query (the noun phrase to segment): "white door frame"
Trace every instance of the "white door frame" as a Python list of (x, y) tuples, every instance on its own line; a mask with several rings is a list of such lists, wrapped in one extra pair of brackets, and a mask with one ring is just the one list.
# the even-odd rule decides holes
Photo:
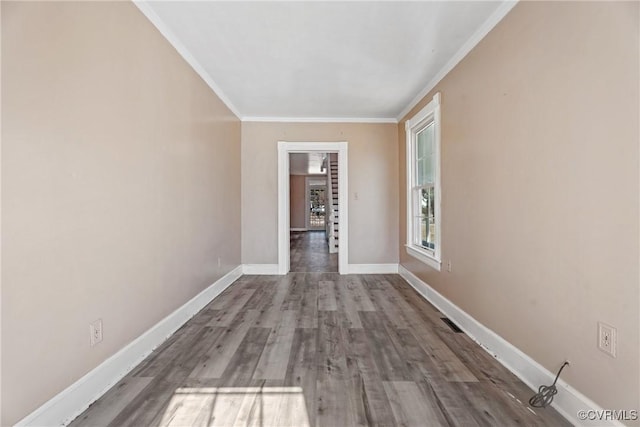
[(339, 197), (338, 201), (340, 236), (338, 248), (338, 262), (340, 274), (348, 274), (348, 184), (347, 180), (348, 152), (347, 141), (337, 142), (294, 142), (278, 141), (278, 274), (285, 275), (290, 271), (290, 222), (289, 153), (319, 152), (324, 153), (338, 153), (338, 189)]

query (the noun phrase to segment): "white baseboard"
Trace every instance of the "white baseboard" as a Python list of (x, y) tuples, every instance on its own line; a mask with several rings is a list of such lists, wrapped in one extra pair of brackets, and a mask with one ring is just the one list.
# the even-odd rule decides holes
[(349, 264), (348, 269), (349, 274), (398, 274), (398, 264)]
[(238, 266), (190, 300), (98, 366), (17, 423), (16, 426), (65, 426), (79, 415), (135, 367), (172, 334), (230, 285), (242, 275), (242, 267)]
[(279, 273), (278, 264), (243, 264), (243, 274), (252, 275), (278, 275)]
[[(533, 390), (537, 391), (540, 385), (550, 385), (556, 376), (513, 345), (479, 322), (401, 265), (398, 269), (401, 276), (420, 294), (457, 325), (470, 337)], [(576, 426), (624, 426), (619, 421), (586, 421), (578, 419), (578, 412), (582, 410), (604, 411), (601, 407), (565, 382), (560, 378), (556, 384), (559, 393), (554, 397), (552, 406), (569, 421)]]
[(295, 232), (299, 232), (308, 231), (308, 229), (306, 228), (290, 228), (290, 231)]

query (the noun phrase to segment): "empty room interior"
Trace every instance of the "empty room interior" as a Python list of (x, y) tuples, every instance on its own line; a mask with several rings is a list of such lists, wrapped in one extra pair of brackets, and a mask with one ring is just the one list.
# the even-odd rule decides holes
[(0, 426), (570, 426), (640, 426), (640, 6), (639, 2), (431, 1), (417, 2), (1, 1), (1, 207)]

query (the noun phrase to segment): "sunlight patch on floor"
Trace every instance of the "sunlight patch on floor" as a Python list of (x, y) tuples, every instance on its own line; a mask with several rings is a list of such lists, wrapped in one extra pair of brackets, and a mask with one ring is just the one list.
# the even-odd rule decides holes
[(309, 420), (302, 388), (298, 387), (184, 387), (176, 390), (165, 411), (160, 426), (225, 426), (248, 426), (265, 427), (274, 426), (309, 427)]

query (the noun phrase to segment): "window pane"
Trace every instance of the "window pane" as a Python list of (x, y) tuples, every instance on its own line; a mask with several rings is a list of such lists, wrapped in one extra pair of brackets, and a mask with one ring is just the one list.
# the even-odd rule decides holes
[(422, 239), (423, 233), (422, 218), (420, 217), (414, 217), (412, 222), (413, 232), (413, 241), (412, 243), (419, 246), (422, 246), (423, 237)]
[(433, 148), (434, 140), (434, 126), (433, 122), (416, 134), (416, 143), (417, 147), (416, 151), (417, 157), (417, 185), (422, 185), (434, 182), (434, 168), (433, 164), (434, 156)]
[(420, 189), (420, 197), (421, 201), (420, 206), (421, 226), (421, 230), (420, 234), (421, 238), (421, 246), (432, 249), (435, 249), (436, 236), (435, 234), (436, 230), (435, 223), (435, 189), (432, 187)]
[(422, 201), (421, 188), (413, 188), (411, 194), (412, 194), (411, 213), (413, 221), (411, 222), (412, 236), (411, 240), (413, 244), (421, 245), (421, 240), (420, 236), (421, 234), (420, 224), (421, 216), (421, 205)]
[(430, 248), (428, 245), (428, 221), (425, 217), (420, 220), (420, 228), (421, 226), (420, 235), (420, 240), (419, 245), (424, 247), (426, 248)]
[(436, 94), (431, 102), (407, 122), (406, 145), (407, 166), (406, 171), (408, 181), (407, 196), (406, 201), (408, 214), (407, 235), (407, 252), (418, 259), (435, 268), (440, 269), (441, 214), (439, 202), (441, 198), (440, 189), (440, 174), (441, 170), (440, 155), (441, 150), (440, 139), (440, 94)]

